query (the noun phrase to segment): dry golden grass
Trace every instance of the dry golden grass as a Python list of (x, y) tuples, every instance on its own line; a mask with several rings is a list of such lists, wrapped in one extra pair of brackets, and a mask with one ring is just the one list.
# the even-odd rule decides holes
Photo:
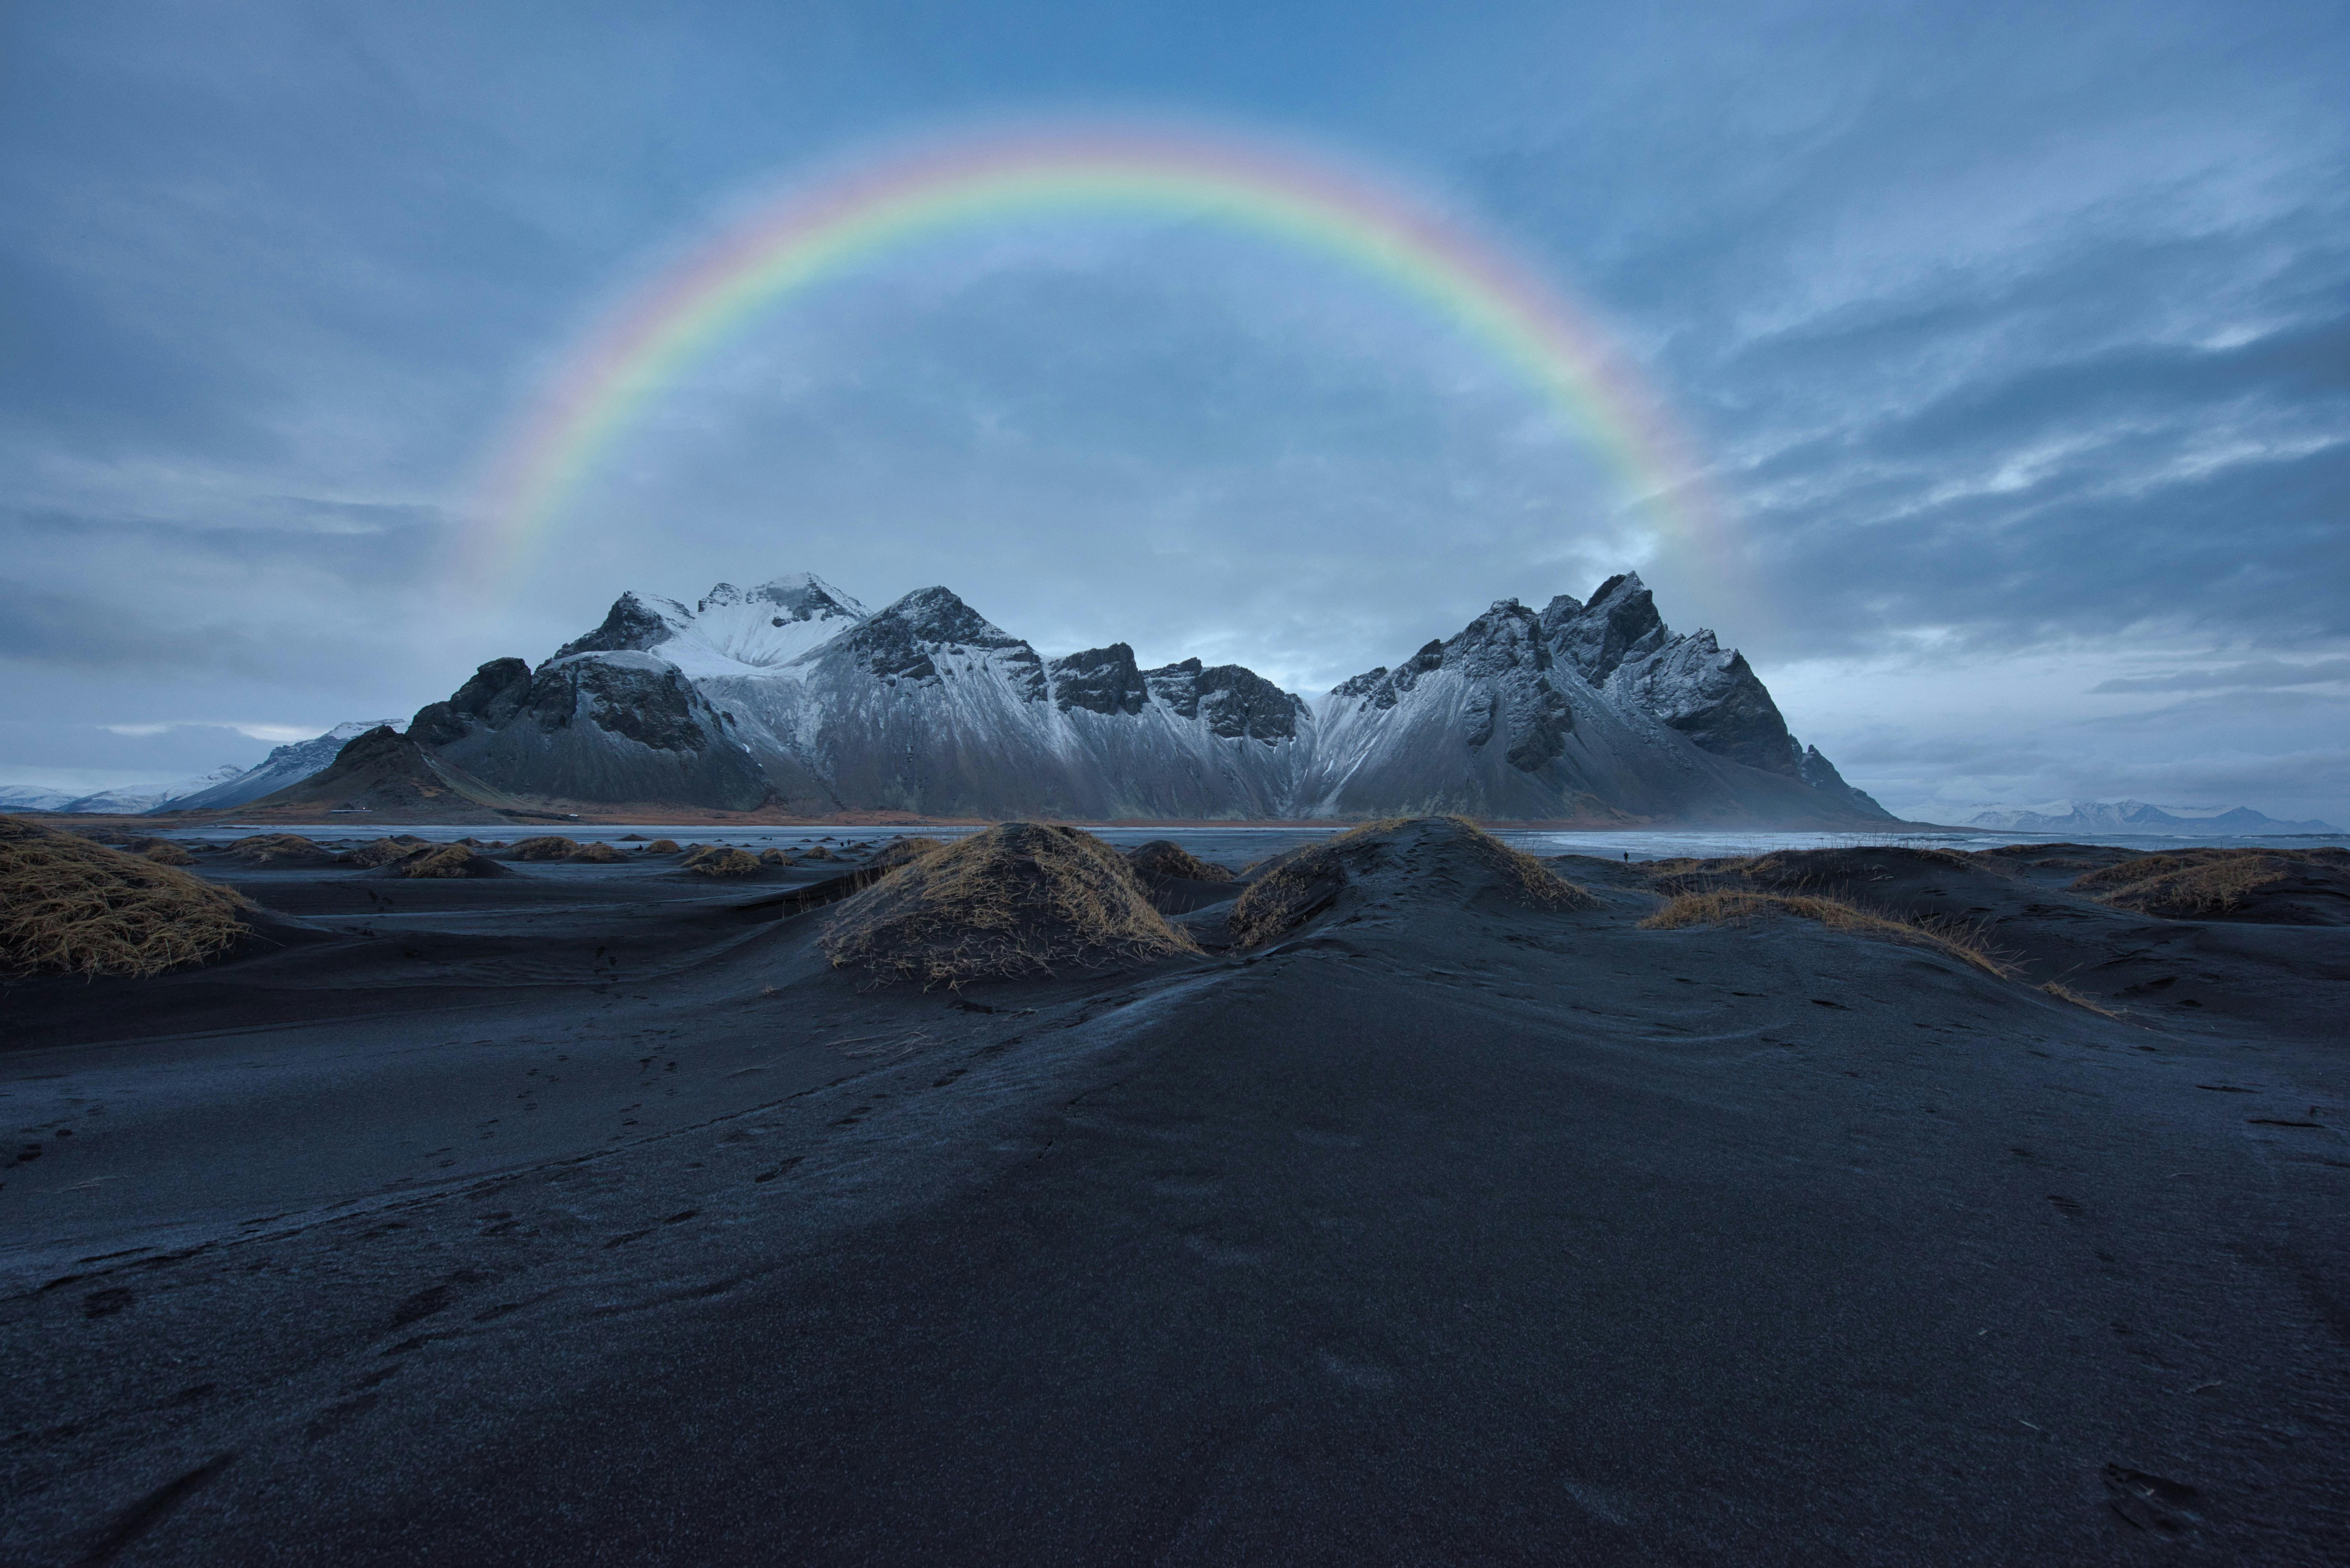
[(300, 835), (278, 833), (250, 836), (234, 841), (225, 847), (229, 855), (254, 864), (267, 864), (285, 859), (330, 858), (331, 855), (324, 846)]
[(1965, 928), (1916, 924), (1876, 914), (1842, 900), (1812, 895), (1719, 889), (1679, 894), (1638, 923), (1642, 929), (1671, 930), (1704, 925), (1742, 924), (1765, 914), (1784, 914), (1814, 920), (1831, 929), (1928, 947), (1959, 959), (1995, 977), (2011, 978), (2014, 971), (1987, 947), (1978, 933)]
[(248, 929), (239, 913), (249, 907), (239, 895), (180, 870), (16, 818), (0, 817), (0, 968), (17, 972), (42, 971), (144, 977), (219, 956)]
[(600, 864), (620, 863), (628, 859), (626, 854), (609, 844), (599, 841), (584, 846), (565, 858), (570, 861)]
[(376, 839), (348, 851), (343, 857), (348, 862), (371, 868), (391, 865), (403, 860), (427, 846), (427, 842), (412, 836), (396, 836)]
[(398, 865), (399, 875), (406, 877), (425, 878), (459, 878), (481, 875), (483, 867), (495, 864), (477, 855), (472, 847), (462, 844), (449, 844), (412, 853), (411, 857)]
[(512, 846), (511, 858), (533, 862), (567, 859), (577, 854), (582, 847), (577, 842), (566, 837), (555, 836), (538, 836), (519, 840)]
[(760, 869), (760, 859), (743, 849), (724, 846), (709, 846), (689, 857), (683, 863), (683, 867), (697, 874), (715, 877), (748, 875)]
[(1128, 860), (1137, 872), (1146, 877), (1170, 877), (1206, 882), (1225, 882), (1234, 879), (1232, 872), (1224, 867), (1203, 861), (1173, 842), (1162, 839), (1147, 842), (1128, 853)]
[(2120, 1021), (2123, 1015), (2118, 1012), (2108, 1008), (2055, 981), (2041, 983), (2038, 989), (2054, 997), (2106, 1018)]
[(801, 858), (809, 861), (830, 861), (837, 858), (832, 851), (825, 846), (817, 845), (802, 851)]
[(762, 865), (775, 867), (788, 867), (794, 863), (781, 849), (769, 848), (761, 852), (757, 857)]
[(823, 950), (835, 967), (865, 969), (879, 978), (917, 980), (924, 988), (1148, 961), (1199, 950), (1151, 908), (1130, 867), (1111, 847), (1089, 833), (1054, 825), (1009, 822), (920, 856), (842, 904), (824, 931)]
[(195, 857), (182, 846), (168, 840), (157, 839), (149, 842), (140, 852), (143, 857), (158, 865), (182, 867), (195, 864)]
[(1461, 842), (1471, 863), (1491, 874), (1513, 896), (1538, 909), (1563, 910), (1596, 908), (1597, 900), (1585, 889), (1557, 876), (1535, 858), (1504, 844), (1463, 816), (1431, 819), (1391, 818), (1367, 824), (1280, 858), (1239, 897), (1226, 928), (1241, 947), (1257, 946), (1297, 927), (1326, 905), (1353, 877), (1377, 868), (1388, 859), (1394, 835), (1418, 822), (1447, 822), (1461, 830)]
[(913, 863), (945, 847), (944, 841), (930, 836), (901, 836), (885, 845), (873, 859), (868, 869), (884, 870)]
[(662, 838), (650, 842), (642, 846), (641, 853), (672, 855), (681, 853), (681, 846), (673, 839)]
[(2137, 857), (2081, 877), (2071, 884), (2072, 890), (2086, 893), (2110, 907), (2150, 915), (2187, 919), (2224, 915), (2241, 908), (2252, 894), (2289, 883), (2305, 872), (2308, 857), (2271, 850), (2204, 848)]

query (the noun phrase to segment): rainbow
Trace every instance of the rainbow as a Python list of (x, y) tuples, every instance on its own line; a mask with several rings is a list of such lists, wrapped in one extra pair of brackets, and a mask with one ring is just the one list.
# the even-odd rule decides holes
[(576, 346), (546, 382), (547, 389), (490, 463), (463, 575), (475, 583), (504, 581), (557, 524), (600, 456), (682, 369), (766, 309), (919, 240), (1008, 220), (1068, 212), (1180, 216), (1218, 222), (1333, 257), (1428, 307), (1520, 375), (1578, 431), (1659, 531), (1700, 556), (1724, 554), (1719, 515), (1682, 439), (1591, 318), (1496, 246), (1399, 192), (1336, 162), (1259, 140), (1159, 129), (1085, 127), (959, 136), (914, 145), (789, 191), (728, 225), (626, 299)]

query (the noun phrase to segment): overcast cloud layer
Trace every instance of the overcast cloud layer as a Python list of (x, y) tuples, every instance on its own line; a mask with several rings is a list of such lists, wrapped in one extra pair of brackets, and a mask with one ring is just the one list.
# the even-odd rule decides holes
[[(1538, 601), (1637, 564), (1676, 625), (1711, 624), (1755, 659), (1797, 730), (1898, 811), (1951, 820), (1980, 804), (2117, 795), (2350, 821), (2350, 34), (2341, 5), (525, 5), (14, 6), (0, 29), (0, 784), (161, 783), (345, 721), (413, 711), (494, 655), (544, 657), (629, 587), (676, 595), (812, 569), (874, 605), (937, 581), (1050, 652), (1125, 639), (1147, 659), (1234, 659), (1308, 692), (1450, 632), (1499, 596)], [(1473, 344), (1326, 262), (1196, 224), (1116, 221), (1020, 224), (910, 249), (738, 334), (608, 452), (548, 548), (511, 585), (452, 576), (480, 468), (566, 347), (627, 285), (753, 189), (883, 137), (1010, 115), (1087, 111), (1195, 116), (1345, 149), (1486, 228), (1595, 309), (1690, 429), (1734, 519), (1734, 570), (1714, 573), (1647, 535), (1574, 433)]]

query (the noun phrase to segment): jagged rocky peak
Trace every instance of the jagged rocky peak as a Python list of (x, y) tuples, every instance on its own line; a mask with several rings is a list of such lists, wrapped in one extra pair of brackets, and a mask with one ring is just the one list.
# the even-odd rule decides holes
[(1740, 652), (1721, 649), (1712, 631), (1702, 630), (1669, 640), (1655, 651), (1625, 661), (1613, 678), (1641, 709), (1684, 734), (1704, 750), (1739, 763), (1793, 777), (1800, 777), (1801, 753), (1767, 689)]
[(972, 655), (1000, 667), (1024, 698), (1042, 701), (1048, 691), (1042, 660), (1030, 645), (995, 627), (945, 587), (933, 587), (910, 592), (840, 637), (839, 644), (858, 667), (887, 680), (934, 683), (941, 679), (941, 659)]
[(1623, 662), (1658, 650), (1670, 637), (1655, 607), (1652, 594), (1635, 572), (1610, 577), (1596, 589), (1588, 604), (1574, 609), (1575, 601), (1565, 595), (1553, 600), (1544, 618), (1554, 653), (1595, 686), (1603, 685)]
[(672, 600), (643, 597), (632, 591), (624, 591), (614, 602), (603, 622), (593, 630), (560, 647), (553, 657), (562, 659), (589, 652), (650, 650), (679, 635), (691, 622), (691, 615)]
[(1309, 710), (1299, 699), (1246, 668), (1235, 665), (1206, 666), (1194, 657), (1140, 673), (1152, 699), (1184, 719), (1204, 719), (1211, 732), (1225, 739), (1247, 738), (1271, 744), (1295, 738)]
[(1540, 618), (1513, 597), (1496, 601), (1441, 648), (1442, 665), (1459, 667), (1464, 675), (1474, 680), (1521, 667), (1547, 670), (1553, 662)]
[(1055, 704), (1064, 713), (1076, 708), (1102, 714), (1139, 714), (1150, 696), (1129, 645), (1119, 641), (1106, 648), (1084, 650), (1048, 661), (1046, 666)]
[(500, 729), (527, 704), (532, 682), (531, 667), (521, 659), (509, 657), (485, 661), (449, 699), (421, 708), (410, 722), (409, 733), (422, 744), (439, 746), (460, 741), (476, 723)]

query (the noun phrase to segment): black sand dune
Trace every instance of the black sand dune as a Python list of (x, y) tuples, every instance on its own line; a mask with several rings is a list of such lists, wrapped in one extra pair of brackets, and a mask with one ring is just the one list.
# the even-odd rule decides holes
[[(1445, 823), (1402, 826), (1284, 935), (1140, 968), (924, 992), (829, 968), (817, 947), (844, 866), (733, 883), (677, 877), (673, 860), (512, 866), (497, 879), (389, 880), (359, 868), (204, 860), (305, 940), (149, 981), (35, 980), (0, 992), (16, 1145), (0, 1177), (9, 1277), (0, 1556), (12, 1563), (2330, 1563), (2350, 1534), (2350, 1142), (2343, 1137), (2350, 927), (2147, 918), (2066, 889), (2083, 870), (1883, 850), (1674, 869), (1550, 861), (1593, 907), (1542, 908)], [(1734, 925), (1644, 929), (1670, 877), (1846, 896), (1894, 919), (1962, 920), (2017, 971), (2003, 979), (1933, 947), (1771, 913)], [(1232, 907), (1209, 904), (1177, 923), (1212, 935)]]

